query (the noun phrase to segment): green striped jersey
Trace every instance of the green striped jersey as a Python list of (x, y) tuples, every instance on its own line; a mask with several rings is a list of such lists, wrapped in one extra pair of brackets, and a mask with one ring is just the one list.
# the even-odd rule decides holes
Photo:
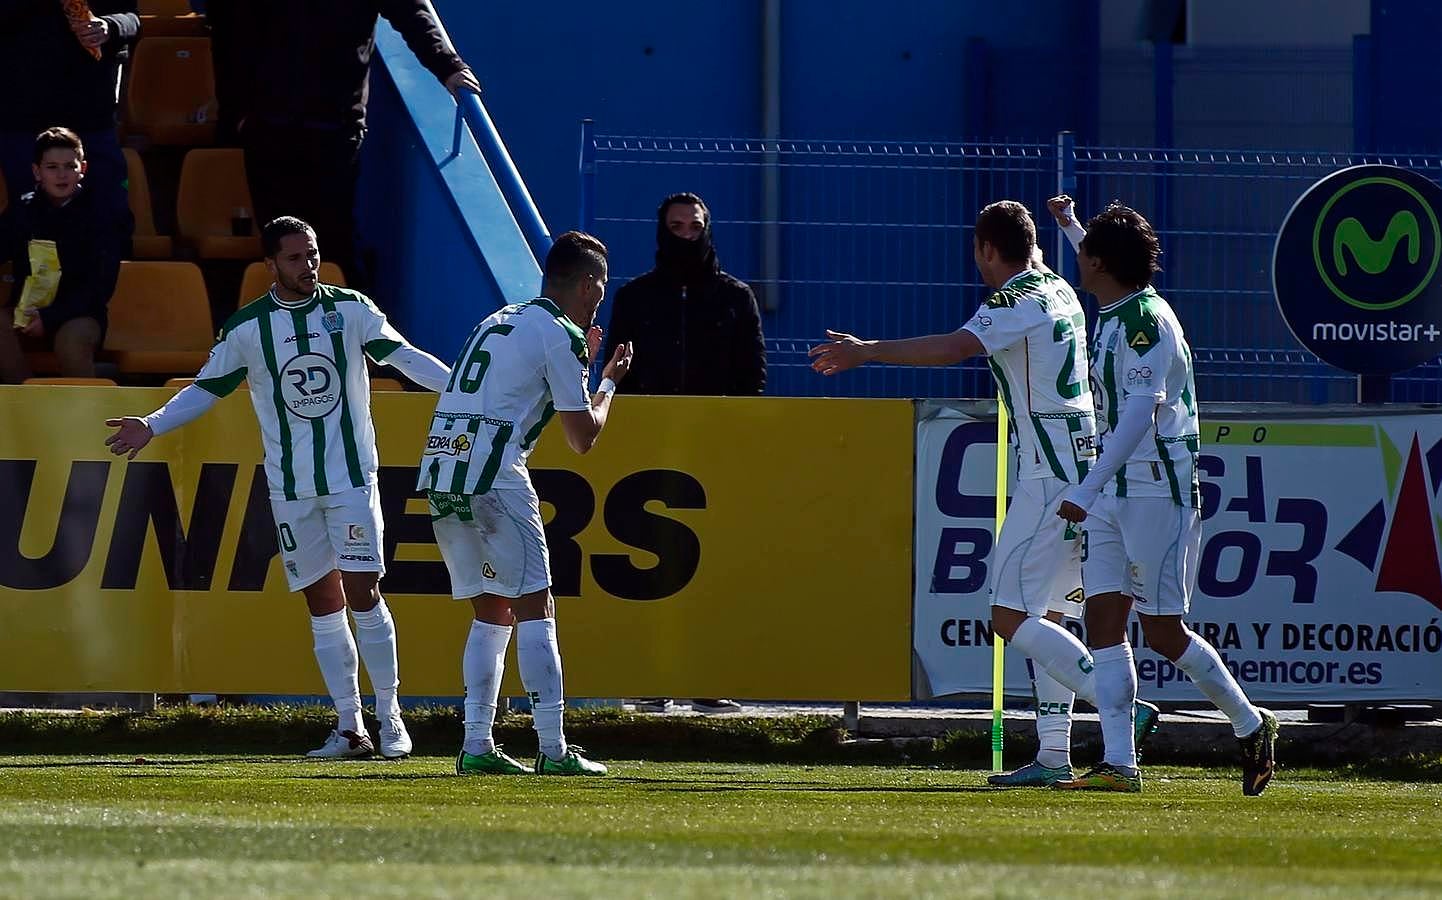
[(418, 487), (423, 490), (459, 494), (483, 494), (494, 488), (532, 488), (526, 462), (543, 429), (556, 411), (577, 411), (591, 408), (587, 380), (589, 363), (585, 335), (550, 299), (538, 298), (527, 303), (507, 305), (479, 323), (470, 334), (452, 370), (450, 381), (439, 397), (421, 461)]
[(375, 483), (378, 463), (370, 407), (369, 379), (362, 353), (379, 363), (406, 342), (365, 294), (322, 283), (308, 299), (292, 302), (280, 300), (273, 291), (241, 308), (225, 323), (207, 361), (196, 378), (196, 385), (221, 398), (228, 395), (247, 379), (262, 438), (270, 495), (292, 500), (322, 496)]
[(1087, 372), (1085, 315), (1070, 285), (1050, 271), (1026, 270), (1009, 280), (978, 308), (964, 328), (974, 334), (984, 347), (1012, 423), (1021, 478), (1055, 477), (1070, 483), (1080, 483), (1095, 458), (1095, 425)]
[(1105, 434), (1116, 426), (1122, 406), (1130, 396), (1150, 396), (1157, 404), (1153, 425), (1105, 491), (1120, 497), (1168, 497), (1179, 505), (1200, 508), (1196, 460), (1199, 449), (1199, 428), (1191, 353), (1180, 324), (1169, 304), (1149, 286), (1101, 310), (1092, 361), (1093, 391), (1096, 397), (1098, 424), (1105, 452)]

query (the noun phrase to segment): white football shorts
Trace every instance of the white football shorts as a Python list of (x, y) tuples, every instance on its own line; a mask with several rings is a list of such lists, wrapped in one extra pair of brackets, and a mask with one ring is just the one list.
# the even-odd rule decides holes
[(1061, 479), (1044, 477), (1018, 480), (993, 555), (993, 568), (990, 589), (992, 604), (1039, 617), (1056, 610), (1074, 618), (1082, 615), (1081, 529), (1055, 515), (1063, 494), (1069, 485)]
[(1101, 494), (1085, 521), (1083, 577), (1088, 597), (1115, 592), (1131, 595), (1137, 613), (1144, 615), (1178, 616), (1187, 614), (1197, 575), (1201, 540), (1200, 511), (1178, 505), (1168, 498), (1121, 498)]
[(332, 571), (384, 573), (383, 548), (384, 529), (378, 487), (372, 484), (319, 497), (294, 500), (271, 498), (278, 542), (289, 589), (300, 592)]
[(489, 594), (513, 599), (549, 588), (551, 584), (549, 557), (538, 498), (533, 489), (493, 489), (485, 494), (465, 495), (428, 492), (435, 536), (450, 576), (453, 596), (457, 601)]

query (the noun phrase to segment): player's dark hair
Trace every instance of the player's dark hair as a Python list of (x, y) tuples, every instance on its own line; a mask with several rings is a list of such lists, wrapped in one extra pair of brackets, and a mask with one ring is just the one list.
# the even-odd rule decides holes
[(1086, 224), (1087, 233), (1080, 245), (1087, 254), (1099, 260), (1106, 271), (1122, 285), (1140, 288), (1151, 284), (1154, 273), (1161, 271), (1158, 261), (1161, 254), (1160, 243), (1150, 223), (1137, 211), (1115, 201)]
[(669, 195), (662, 201), (657, 211), (658, 217), (663, 225), (670, 206), (680, 204), (700, 206), (705, 224), (709, 225), (711, 221), (711, 216), (708, 205), (697, 195), (690, 192), (681, 192)]
[(988, 243), (993, 245), (1005, 261), (1022, 263), (1029, 261), (1036, 246), (1036, 229), (1033, 219), (1024, 205), (1016, 201), (1004, 200), (992, 203), (983, 208), (976, 221), (975, 234), (978, 245)]
[(552, 247), (545, 258), (544, 279), (547, 284), (558, 286), (568, 286), (585, 277), (593, 277), (606, 272), (608, 258), (606, 245), (592, 235), (578, 231), (568, 231), (556, 237)]
[(83, 161), (85, 157), (83, 142), (77, 134), (70, 129), (62, 127), (51, 127), (39, 133), (36, 137), (33, 149), (33, 162), (37, 165), (41, 164), (45, 152), (52, 149), (64, 149), (73, 150), (79, 160)]
[(274, 258), (280, 251), (281, 241), (287, 236), (308, 234), (314, 238), (316, 234), (314, 228), (301, 219), (291, 216), (281, 216), (266, 224), (263, 228), (261, 234), (261, 240), (264, 256), (268, 258)]

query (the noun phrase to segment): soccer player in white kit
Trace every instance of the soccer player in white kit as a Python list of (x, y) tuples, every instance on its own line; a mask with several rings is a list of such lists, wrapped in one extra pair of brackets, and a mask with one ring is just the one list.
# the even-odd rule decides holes
[(465, 694), (463, 743), (456, 760), (457, 775), (524, 774), (529, 770), (495, 743), (492, 732), (507, 647), (515, 631), (520, 676), (531, 699), (539, 750), (533, 769), (539, 775), (605, 775), (607, 767), (586, 758), (578, 746), (567, 744), (563, 731), (564, 693), (548, 552), (538, 499), (526, 462), (548, 422), (558, 413), (568, 445), (577, 453), (588, 453), (605, 425), (617, 384), (631, 368), (632, 346), (618, 344), (594, 396), (588, 389), (589, 362), (601, 344), (601, 330), (592, 324), (607, 283), (607, 250), (597, 238), (575, 231), (558, 236), (546, 259), (541, 296), (525, 303), (507, 305), (479, 323), (466, 341), (438, 402), (420, 465), (419, 486), (428, 496), (437, 541), (451, 578), (454, 599), (471, 602), (474, 613), (462, 660)]
[[(1019, 467), (1016, 491), (995, 546), (991, 588), (993, 629), (1031, 659), (1038, 704), (1037, 728), (1041, 750), (1036, 761), (1016, 771), (991, 777), (997, 786), (1047, 786), (1073, 776), (1070, 761), (1070, 710), (1074, 694), (1095, 705), (1091, 658), (1085, 646), (1058, 623), (1060, 611), (1076, 615), (1082, 596), (1080, 532), (1051, 514), (1065, 489), (1082, 481), (1095, 457), (1093, 405), (1087, 378), (1085, 316), (1070, 286), (1040, 263), (1034, 222), (1022, 203), (1001, 200), (982, 209), (975, 227), (974, 258), (985, 282), (994, 292), (959, 331), (902, 340), (868, 341), (828, 330), (832, 341), (811, 349), (814, 370), (828, 376), (871, 361), (918, 366), (952, 365), (977, 355), (986, 355), (1011, 418)], [(1156, 707), (1140, 703), (1134, 723), (1142, 740), (1157, 726)]]
[(1105, 751), (1103, 763), (1081, 777), (1057, 784), (1060, 788), (1136, 792), (1142, 787), (1128, 718), (1138, 685), (1126, 632), (1128, 615), (1134, 604), (1148, 645), (1175, 664), (1229, 718), (1243, 751), (1243, 793), (1259, 795), (1273, 777), (1277, 719), (1271, 712), (1252, 705), (1213, 647), (1185, 626), (1200, 555), (1200, 500), (1196, 465), (1200, 436), (1191, 352), (1176, 313), (1151, 285), (1161, 250), (1155, 231), (1139, 212), (1114, 203), (1082, 228), (1074, 218), (1071, 199), (1062, 195), (1047, 204), (1077, 250), (1082, 288), (1096, 295), (1101, 308), (1091, 365), (1102, 454), (1081, 483), (1067, 492), (1055, 515), (1070, 524), (1085, 523), (1087, 553), (1083, 563), (1088, 641), (1092, 649)]
[[(405, 758), (413, 748), (396, 700), (399, 683), (394, 623), (377, 585), (384, 572), (383, 524), (376, 481), (378, 464), (365, 357), (391, 365), (433, 392), (443, 388), (450, 371), (439, 360), (409, 345), (365, 295), (317, 281), (320, 258), (314, 229), (299, 219), (284, 216), (265, 225), (261, 236), (267, 265), (275, 282), (268, 294), (242, 307), (228, 320), (197, 379), (151, 415), (106, 420), (118, 430), (106, 440), (113, 453), (133, 458), (150, 440), (193, 421), (247, 380), (260, 428), (277, 538), (289, 588), (304, 593), (310, 613), (315, 655), (339, 720), (323, 745), (307, 755), (318, 758), (360, 757), (376, 752), (361, 715), (357, 650), (375, 687), (382, 757)], [(347, 604), (356, 620), (354, 638), (346, 619)]]

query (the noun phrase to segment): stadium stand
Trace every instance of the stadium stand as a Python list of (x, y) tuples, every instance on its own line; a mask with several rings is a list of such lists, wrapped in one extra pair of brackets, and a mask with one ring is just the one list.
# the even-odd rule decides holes
[(192, 14), (192, 9), (189, 0), (142, 0), (138, 4), (139, 13), (143, 16), (174, 17), (184, 17)]
[[(260, 297), (269, 290), (272, 281), (265, 263), (257, 261), (249, 264), (244, 271), (236, 307), (236, 309)], [(322, 261), (319, 271), (319, 280), (323, 283), (346, 287), (347, 283), (343, 272), (335, 262)]]
[(126, 98), (126, 127), (128, 136), (150, 145), (204, 146), (214, 142), (218, 112), (209, 38), (200, 37), (147, 37), (137, 43)]
[(117, 382), (113, 379), (97, 377), (92, 378), (72, 377), (34, 377), (26, 379), (23, 383), (29, 385), (76, 386), (117, 386)]
[(128, 147), (123, 149), (127, 165), (129, 205), (135, 220), (135, 229), (132, 239), (132, 256), (137, 259), (168, 259), (173, 256), (174, 247), (172, 237), (156, 234), (150, 187), (143, 162), (137, 150)]
[(121, 375), (193, 373), (203, 365), (213, 342), (208, 295), (200, 269), (192, 263), (174, 262), (122, 262), (117, 290), (109, 306), (109, 323), (104, 344), (105, 354), (117, 364)]
[(370, 380), (370, 387), (373, 392), (384, 391), (388, 392), (405, 391), (406, 389), (403, 383), (396, 379), (384, 377), (372, 377)]
[(226, 148), (216, 149), (204, 148), (187, 152), (181, 171), (177, 203), (177, 220), (179, 235), (202, 259), (256, 260), (261, 256), (259, 228), (253, 221), (250, 226), (251, 234), (237, 234), (233, 217), (236, 210), (243, 209), (249, 214), (253, 206), (246, 178), (242, 150)]

